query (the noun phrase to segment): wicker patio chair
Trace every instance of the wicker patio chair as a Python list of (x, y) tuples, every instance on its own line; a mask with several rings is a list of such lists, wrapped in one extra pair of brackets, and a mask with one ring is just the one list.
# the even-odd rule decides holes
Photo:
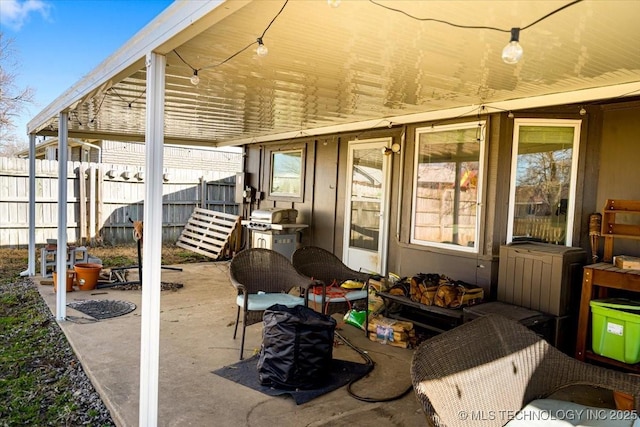
[[(640, 404), (640, 379), (636, 376), (599, 367), (580, 362), (559, 351), (537, 335), (517, 322), (498, 315), (487, 315), (436, 336), (420, 344), (414, 354), (411, 367), (411, 375), (415, 393), (425, 412), (429, 426), (501, 426), (508, 422), (504, 414), (514, 414), (533, 400), (544, 398), (559, 390), (572, 385), (589, 385), (633, 395), (636, 410)], [(472, 421), (472, 413), (478, 414), (479, 420)]]
[(315, 280), (320, 281), (326, 285), (328, 294), (323, 296), (309, 292), (309, 298), (316, 304), (321, 303), (324, 314), (345, 313), (355, 301), (367, 301), (367, 289), (349, 291), (345, 294), (332, 295), (330, 286), (334, 282), (338, 285), (347, 280), (356, 280), (366, 284), (371, 275), (367, 273), (356, 271), (343, 264), (339, 258), (327, 250), (313, 246), (305, 246), (297, 249), (292, 256), (292, 263), (298, 272)]
[[(243, 313), (243, 325), (239, 359), (243, 359), (243, 354), (246, 327), (262, 321), (264, 310), (275, 304), (282, 304), (290, 308), (299, 305), (307, 305), (306, 295), (310, 286), (318, 284), (297, 272), (291, 263), (284, 255), (268, 249), (258, 248), (242, 250), (231, 260), (229, 269), (231, 283), (237, 290), (237, 314), (233, 338), (236, 338), (241, 309)], [(300, 288), (300, 296), (288, 292), (295, 288)]]

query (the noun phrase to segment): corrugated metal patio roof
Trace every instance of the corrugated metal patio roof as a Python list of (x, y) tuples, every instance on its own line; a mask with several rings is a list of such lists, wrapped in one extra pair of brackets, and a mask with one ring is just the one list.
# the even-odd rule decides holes
[[(480, 105), (486, 106), (485, 112), (569, 103), (640, 94), (640, 24), (640, 2), (623, 0), (595, 1), (587, 0), (576, 3), (521, 31), (519, 40), (524, 49), (524, 59), (512, 66), (501, 61), (501, 49), (507, 44), (511, 27), (525, 27), (570, 2), (560, 1), (385, 1), (343, 0), (338, 7), (330, 7), (325, 0), (232, 0), (221, 2), (177, 1), (114, 54), (35, 117), (28, 125), (30, 134), (57, 135), (58, 113), (69, 111), (68, 137), (144, 141), (146, 85), (145, 55), (151, 50), (166, 55), (165, 142), (221, 146), (376, 127), (410, 122), (478, 114)], [(448, 24), (411, 18), (406, 14), (468, 26), (489, 26), (503, 30), (457, 28)], [(255, 40), (268, 28), (263, 40), (270, 52), (263, 58), (255, 54)], [(194, 68), (198, 69), (199, 85), (190, 83)], [(247, 50), (232, 56), (253, 42)]]

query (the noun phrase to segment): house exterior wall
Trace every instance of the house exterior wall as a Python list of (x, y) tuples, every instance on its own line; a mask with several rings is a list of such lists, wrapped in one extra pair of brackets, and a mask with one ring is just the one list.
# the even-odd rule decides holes
[[(357, 138), (361, 140), (380, 137), (389, 137), (403, 146), (401, 153), (392, 157), (391, 200), (388, 270), (402, 276), (409, 276), (420, 272), (445, 274), (455, 279), (477, 284), (494, 296), (497, 283), (500, 245), (506, 244), (514, 121), (503, 112), (486, 116), (486, 134), (487, 146), (480, 230), (479, 252), (475, 254), (410, 244), (415, 129), (431, 123), (418, 123), (401, 127), (288, 141), (286, 146), (306, 146), (306, 172), (304, 202), (274, 202), (265, 197), (248, 207), (247, 212), (259, 207), (292, 207), (299, 210), (299, 221), (311, 225), (302, 233), (301, 244), (321, 246), (342, 257), (343, 243), (348, 141)], [(581, 247), (589, 253), (588, 217), (593, 212), (601, 212), (606, 198), (640, 199), (640, 147), (638, 143), (640, 126), (635, 118), (640, 117), (640, 102), (627, 102), (614, 105), (614, 100), (609, 104), (587, 106), (587, 115), (578, 115), (579, 106), (558, 106), (518, 112), (515, 118), (581, 119), (575, 215), (572, 246)], [(248, 172), (255, 177), (251, 184), (266, 196), (268, 190), (270, 169), (267, 153), (284, 142), (275, 142), (246, 146)], [(640, 241), (616, 243), (615, 251), (623, 250), (630, 255), (640, 256)], [(437, 124), (457, 123), (478, 120), (466, 118)]]
[[(596, 190), (595, 206), (589, 207), (595, 212), (602, 212), (607, 199), (619, 199), (640, 200), (640, 119), (640, 103), (623, 103), (623, 104), (602, 107), (602, 133), (599, 163), (599, 178), (597, 184), (591, 188)], [(640, 256), (640, 240), (622, 239), (616, 239), (614, 243), (614, 255), (621, 254)], [(640, 220), (635, 216), (631, 216), (623, 220), (636, 223)], [(602, 243), (599, 250), (602, 256)]]

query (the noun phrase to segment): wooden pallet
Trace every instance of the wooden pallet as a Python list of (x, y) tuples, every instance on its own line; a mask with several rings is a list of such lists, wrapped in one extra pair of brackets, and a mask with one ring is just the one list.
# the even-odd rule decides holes
[(240, 216), (199, 208), (195, 209), (176, 243), (177, 246), (214, 259), (218, 259), (226, 253), (230, 256), (239, 249), (241, 232)]

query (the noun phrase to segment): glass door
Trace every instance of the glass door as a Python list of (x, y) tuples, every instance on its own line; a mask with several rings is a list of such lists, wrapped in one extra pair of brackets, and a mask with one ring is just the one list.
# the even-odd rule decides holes
[(384, 154), (384, 147), (391, 147), (391, 138), (362, 141), (350, 141), (348, 158), (344, 245), (343, 262), (352, 269), (377, 273), (385, 275), (388, 245), (390, 156)]

